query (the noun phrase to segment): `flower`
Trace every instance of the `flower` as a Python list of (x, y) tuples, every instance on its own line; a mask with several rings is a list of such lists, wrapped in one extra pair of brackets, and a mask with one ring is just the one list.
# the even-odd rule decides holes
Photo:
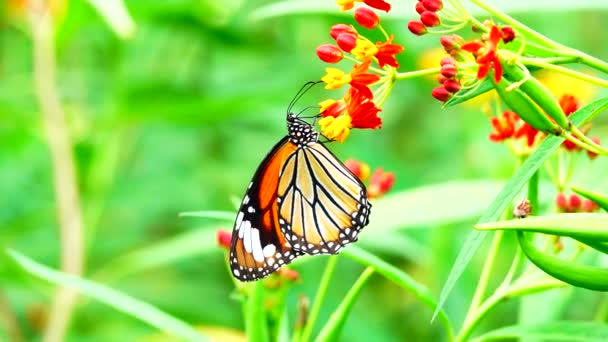
[(443, 83), (443, 87), (449, 92), (453, 94), (458, 92), (461, 88), (461, 85), (459, 81), (454, 79), (446, 79)]
[(423, 0), (419, 3), (421, 3), (425, 9), (432, 12), (436, 12), (442, 9), (443, 5), (442, 0)]
[(516, 125), (519, 119), (516, 113), (510, 111), (506, 111), (500, 116), (491, 118), (491, 124), (494, 130), (493, 132), (489, 134), (489, 140), (496, 142), (501, 142), (506, 139), (513, 137), (515, 130)]
[(367, 5), (373, 8), (381, 10), (388, 12), (391, 8), (390, 4), (382, 0), (337, 0), (336, 2), (339, 7), (341, 11), (346, 11), (352, 9), (354, 6), (354, 2), (363, 2)]
[(420, 19), (423, 24), (427, 27), (434, 27), (439, 25), (440, 24), (440, 20), (438, 15), (434, 12), (429, 11), (425, 11), (420, 14)]
[(526, 122), (524, 122), (515, 132), (514, 136), (515, 138), (519, 138), (525, 136), (527, 139), (527, 144), (530, 148), (533, 145), (539, 132), (537, 129), (530, 125)]
[(374, 56), (375, 56), (379, 49), (372, 43), (369, 40), (365, 39), (358, 38), (356, 45), (350, 52), (354, 55), (356, 59), (360, 60), (364, 60), (369, 59)]
[(353, 26), (344, 24), (336, 24), (332, 26), (330, 30), (330, 34), (333, 39), (337, 39), (338, 36), (343, 33), (348, 33), (352, 34), (357, 35), (357, 31), (356, 30)]
[(323, 61), (327, 63), (337, 63), (343, 59), (343, 54), (339, 47), (331, 44), (323, 44), (316, 49), (317, 56)]
[(408, 24), (408, 29), (414, 34), (420, 36), (425, 34), (428, 32), (426, 26), (421, 21), (417, 20), (411, 20)]
[(561, 96), (559, 100), (559, 104), (561, 108), (567, 116), (577, 111), (579, 107), (579, 103), (577, 99), (577, 98), (572, 95), (566, 94), (565, 94)]
[(353, 159), (347, 159), (344, 164), (347, 168), (358, 178), (363, 182), (364, 181), (368, 178), (370, 173), (370, 169), (368, 165), (364, 163), (357, 161)]
[(600, 208), (598, 204), (595, 202), (589, 199), (585, 199), (582, 203), (581, 206), (581, 210), (584, 212), (592, 212), (596, 211)]
[(322, 82), (326, 83), (325, 89), (337, 89), (346, 84), (351, 82), (352, 78), (350, 74), (345, 74), (342, 70), (335, 68), (326, 68), (326, 75), (321, 78)]
[(217, 231), (217, 237), (218, 245), (223, 248), (230, 249), (231, 243), (231, 239), (232, 237), (230, 232), (225, 230), (221, 229)]
[(364, 7), (360, 7), (355, 10), (354, 15), (354, 19), (362, 26), (368, 29), (372, 29), (378, 25), (380, 20), (377, 14), (372, 10), (368, 8)]
[(336, 41), (337, 45), (343, 50), (346, 52), (350, 52), (356, 47), (357, 43), (357, 37), (355, 34), (347, 33), (342, 33), (337, 36)]
[(556, 197), (555, 203), (558, 209), (563, 212), (569, 212), (571, 213), (579, 211), (581, 209), (582, 201), (579, 195), (575, 194), (571, 194), (569, 197), (562, 193), (559, 193)]
[(432, 90), (432, 96), (438, 100), (442, 102), (444, 102), (448, 101), (451, 97), (451, 93), (442, 85), (437, 87)]
[(337, 101), (332, 99), (327, 100), (323, 101), (319, 104), (320, 106), (320, 112), (323, 117), (330, 116), (336, 117), (340, 115), (346, 108), (346, 104), (343, 98)]
[(515, 32), (510, 26), (506, 26), (500, 29), (501, 33), (502, 39), (504, 43), (508, 43), (514, 40), (515, 38)]
[(368, 194), (369, 198), (376, 198), (381, 196), (390, 190), (394, 184), (395, 180), (395, 175), (391, 172), (386, 172), (381, 168), (377, 168), (371, 177), (368, 188)]
[(462, 44), (464, 43), (464, 39), (460, 36), (456, 34), (452, 34), (454, 35), (445, 35), (440, 37), (440, 42), (441, 44), (444, 48), (446, 52), (450, 54), (454, 51), (460, 49)]
[(489, 72), (492, 67), (494, 68), (494, 75), (496, 83), (500, 82), (502, 75), (502, 66), (497, 54), (497, 48), (499, 43), (503, 36), (497, 26), (493, 25), (491, 28), (487, 41), (475, 41), (466, 43), (461, 46), (461, 49), (474, 54), (476, 58), (476, 61), (479, 66), (477, 76), (479, 80), (483, 79)]
[(378, 64), (381, 68), (385, 65), (389, 65), (396, 68), (399, 68), (399, 64), (394, 56), (404, 51), (404, 47), (401, 45), (392, 43), (395, 36), (391, 35), (387, 41), (383, 43), (379, 42), (376, 43), (377, 51), (375, 55), (378, 61)]
[(325, 117), (319, 120), (319, 124), (324, 135), (332, 140), (336, 140), (342, 143), (345, 141), (349, 134), (352, 127), (352, 118), (348, 115), (338, 116), (340, 117), (329, 116)]
[[(598, 155), (599, 154), (589, 151), (587, 151), (587, 154), (590, 159), (595, 159)], [(591, 140), (595, 143), (599, 145), (600, 143), (600, 139), (597, 137), (592, 137)]]

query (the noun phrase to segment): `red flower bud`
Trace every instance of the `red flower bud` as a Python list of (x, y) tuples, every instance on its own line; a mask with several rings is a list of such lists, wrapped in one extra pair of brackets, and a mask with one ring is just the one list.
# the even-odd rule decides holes
[(419, 14), (427, 10), (424, 6), (422, 2), (417, 2), (415, 8), (416, 12)]
[(580, 147), (571, 141), (569, 140), (565, 140), (562, 144), (563, 147), (568, 151), (576, 151), (581, 150), (581, 147)]
[(439, 25), (440, 24), (440, 20), (438, 15), (434, 12), (428, 11), (424, 12), (420, 14), (420, 19), (425, 26), (430, 27), (434, 27)]
[(561, 211), (567, 211), (568, 205), (568, 201), (566, 197), (563, 193), (558, 193), (555, 201), (557, 208)]
[(415, 20), (411, 20), (408, 24), (408, 29), (414, 34), (419, 36), (423, 35), (427, 33), (427, 29), (425, 25), (421, 21)]
[(507, 26), (506, 26), (501, 29), (501, 33), (502, 39), (504, 43), (508, 43), (514, 40), (515, 38), (515, 33), (514, 31), (511, 27)]
[(440, 42), (444, 48), (446, 52), (450, 53), (452, 50), (459, 49), (462, 44), (464, 43), (464, 39), (461, 36), (454, 34), (452, 35), (445, 35), (440, 38)]
[(445, 57), (440, 61), (440, 65), (443, 66), (447, 64), (454, 64), (455, 66), (456, 62), (455, 59), (451, 57)]
[(593, 212), (599, 209), (599, 205), (591, 200), (587, 199), (585, 199), (582, 203), (581, 208), (583, 212)]
[(436, 12), (442, 9), (443, 7), (443, 5), (442, 0), (422, 0), (421, 2), (425, 8), (429, 11), (434, 12)]
[(336, 39), (337, 44), (343, 51), (348, 52), (350, 52), (356, 45), (356, 39), (357, 41), (356, 35), (349, 33), (341, 33)]
[(331, 44), (323, 44), (316, 49), (317, 56), (323, 61), (327, 63), (336, 63), (342, 60), (343, 54), (339, 47)]
[(447, 82), (448, 78), (441, 74), (439, 74), (437, 78), (438, 83), (443, 84), (446, 80)]
[(372, 29), (378, 25), (380, 19), (376, 13), (372, 10), (366, 7), (360, 7), (355, 10), (354, 15), (355, 20), (362, 26), (368, 29)]
[(456, 80), (452, 79), (447, 79), (443, 84), (443, 85), (447, 91), (451, 93), (455, 93), (459, 91), (461, 88), (460, 82)]
[(330, 30), (330, 34), (333, 39), (337, 39), (338, 36), (343, 33), (348, 33), (356, 35), (357, 33), (356, 29), (353, 26), (344, 24), (337, 24), (332, 26)]
[(568, 94), (564, 94), (559, 100), (559, 103), (561, 108), (567, 116), (577, 111), (579, 106), (579, 103), (577, 99), (573, 96)]
[(391, 172), (385, 172), (382, 168), (378, 168), (373, 174), (370, 179), (370, 183), (368, 189), (368, 196), (371, 198), (376, 198), (384, 194), (390, 190), (394, 184), (395, 180), (395, 175)]
[(368, 165), (352, 159), (347, 159), (344, 164), (347, 168), (358, 178), (362, 181), (364, 181), (368, 178), (370, 173), (370, 169)]
[(441, 67), (441, 74), (447, 78), (449, 79), (455, 77), (457, 73), (457, 69), (455, 65), (453, 64), (446, 64)]
[(575, 194), (571, 194), (569, 198), (569, 201), (567, 209), (568, 212), (575, 212), (579, 210), (581, 206), (582, 202), (582, 201), (579, 195)]
[[(587, 154), (590, 159), (595, 159), (598, 155), (598, 154), (593, 152), (587, 151)], [(597, 137), (592, 137), (591, 140), (597, 144), (599, 145), (600, 143), (600, 139)]]
[(223, 248), (230, 249), (231, 243), (231, 233), (225, 230), (218, 230), (217, 233), (217, 237), (218, 245)]
[(437, 87), (432, 90), (432, 96), (438, 100), (442, 102), (445, 102), (449, 100), (451, 96), (451, 93), (442, 85)]

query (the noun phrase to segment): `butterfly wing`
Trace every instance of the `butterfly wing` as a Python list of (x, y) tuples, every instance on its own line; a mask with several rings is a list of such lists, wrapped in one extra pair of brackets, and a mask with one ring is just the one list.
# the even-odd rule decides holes
[(343, 246), (357, 240), (360, 230), (368, 224), (371, 205), (368, 201), (365, 186), (322, 143), (314, 142), (300, 148), (288, 156), (281, 170), (278, 187), (279, 220), (282, 233), (293, 249), (309, 254), (337, 254)]
[(241, 281), (252, 281), (265, 277), (303, 253), (292, 249), (285, 239), (280, 229), (278, 212), (277, 191), (280, 170), (287, 158), (296, 151), (296, 146), (286, 137), (275, 145), (259, 166), (245, 194), (237, 216), (232, 235), (229, 263), (234, 276)]

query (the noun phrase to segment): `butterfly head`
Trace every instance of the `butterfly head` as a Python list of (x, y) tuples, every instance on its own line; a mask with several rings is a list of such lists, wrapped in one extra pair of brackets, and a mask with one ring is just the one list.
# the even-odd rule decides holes
[(299, 118), (293, 113), (289, 113), (287, 116), (287, 125), (289, 138), (292, 143), (298, 146), (303, 146), (308, 144), (317, 142), (319, 137), (319, 133), (315, 131), (312, 125), (305, 121)]

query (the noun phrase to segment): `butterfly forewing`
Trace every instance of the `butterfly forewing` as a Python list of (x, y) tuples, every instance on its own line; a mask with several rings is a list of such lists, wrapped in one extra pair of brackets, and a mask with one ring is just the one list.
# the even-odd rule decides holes
[(233, 276), (242, 281), (250, 281), (265, 277), (303, 253), (293, 250), (285, 240), (279, 228), (278, 206), (276, 189), (278, 185), (280, 169), (286, 159), (295, 149), (294, 145), (284, 138), (275, 146), (262, 162), (258, 168), (246, 192), (239, 210), (232, 235), (230, 254), (230, 265)]

